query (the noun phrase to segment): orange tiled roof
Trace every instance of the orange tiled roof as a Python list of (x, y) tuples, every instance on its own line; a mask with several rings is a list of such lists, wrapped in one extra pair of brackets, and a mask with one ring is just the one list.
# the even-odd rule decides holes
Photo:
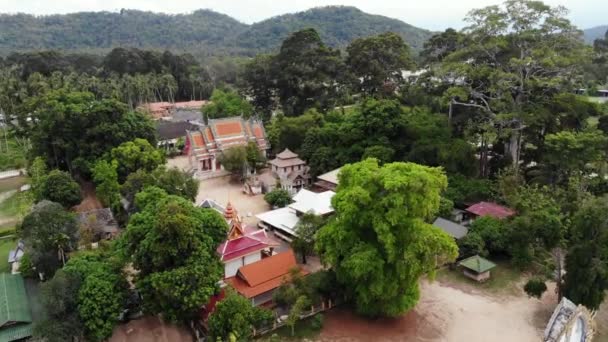
[[(251, 298), (279, 287), (282, 283), (290, 280), (290, 270), (298, 266), (297, 265), (293, 251), (289, 251), (277, 254), (254, 263), (240, 267), (236, 276), (225, 280), (236, 289), (239, 293), (248, 298)], [(302, 275), (308, 274), (305, 270), (300, 269)]]
[(211, 129), (209, 127), (205, 127), (205, 132), (207, 139), (209, 143), (213, 143), (215, 140), (212, 133)]
[(230, 135), (241, 134), (243, 130), (242, 124), (241, 123), (239, 118), (239, 121), (233, 121), (221, 122), (215, 123), (216, 132), (220, 136)]
[(205, 145), (205, 143), (203, 137), (200, 133), (201, 132), (195, 132), (192, 134), (193, 142), (195, 147), (204, 147)]
[(264, 138), (264, 134), (262, 129), (260, 125), (258, 124), (257, 123), (254, 127), (254, 134), (256, 138), (260, 139)]

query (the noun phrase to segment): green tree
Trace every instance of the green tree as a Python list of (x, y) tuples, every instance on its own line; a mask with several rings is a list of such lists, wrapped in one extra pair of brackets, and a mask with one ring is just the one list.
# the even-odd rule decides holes
[(295, 327), (296, 323), (300, 320), (300, 317), (303, 313), (310, 305), (309, 299), (305, 296), (299, 296), (291, 308), (288, 315), (286, 323), (290, 328), (292, 337), (295, 336)]
[(290, 204), (292, 200), (291, 196), (288, 191), (280, 188), (277, 188), (265, 194), (264, 197), (265, 200), (270, 206), (275, 207), (282, 208)]
[(132, 215), (126, 230), (122, 237), (122, 254), (128, 256), (133, 265), (139, 272), (136, 278), (136, 285), (144, 300), (144, 309), (151, 313), (161, 313), (168, 319), (174, 321), (192, 319), (212, 295), (216, 293), (218, 281), (223, 277), (223, 267), (214, 249), (225, 239), (228, 228), (224, 218), (214, 210), (197, 208), (190, 202), (180, 197), (169, 195), (152, 197), (146, 196), (149, 200), (144, 202), (142, 196), (147, 190), (137, 196), (135, 202), (140, 211)]
[(239, 341), (251, 340), (253, 328), (259, 328), (262, 324), (272, 322), (273, 316), (272, 312), (264, 308), (252, 306), (250, 301), (236, 293), (231, 289), (227, 289), (225, 298), (220, 301), (216, 306), (207, 323), (209, 328), (209, 336), (211, 341), (228, 341), (232, 335)]
[(135, 112), (129, 112), (124, 104), (112, 99), (96, 100), (93, 94), (86, 92), (72, 92), (65, 89), (61, 89), (31, 98), (23, 109), (19, 117), (20, 132), (31, 139), (33, 156), (42, 156), (47, 163), (55, 168), (77, 172), (87, 175), (93, 162), (124, 142), (130, 141), (136, 138), (142, 138), (154, 143), (154, 128), (149, 118), (143, 114)]
[(64, 268), (65, 272), (77, 277), (80, 281), (77, 298), (77, 312), (84, 327), (86, 336), (92, 341), (103, 341), (110, 337), (114, 328), (123, 309), (127, 294), (127, 282), (121, 273), (120, 264), (111, 264), (112, 256), (104, 251), (97, 250), (93, 251), (81, 252), (71, 258)]
[(272, 111), (276, 106), (276, 102), (275, 98), (276, 90), (274, 84), (276, 75), (273, 72), (273, 60), (274, 56), (261, 54), (256, 56), (244, 66), (241, 75), (242, 82), (239, 84), (242, 93), (251, 99), (251, 103), (255, 109), (256, 113), (261, 114), (263, 120), (266, 122), (270, 120)]
[[(471, 11), (465, 19), (470, 24), (464, 30), (465, 37), (462, 46), (444, 58), (437, 76), (455, 85), (444, 90), (444, 98), (449, 106), (450, 117), (455, 107), (480, 117), (479, 124), (500, 127), (506, 148), (502, 153), (509, 158), (515, 167), (519, 167), (525, 133), (525, 128), (537, 121), (538, 103), (544, 103), (548, 94), (564, 91), (578, 75), (584, 60), (588, 60), (589, 54), (579, 37), (579, 32), (566, 17), (566, 8), (549, 6), (540, 1), (509, 0), (500, 5), (495, 5)], [(532, 135), (536, 134), (536, 130), (531, 130)]]
[(415, 65), (411, 57), (409, 47), (398, 34), (392, 32), (388, 32), (375, 36), (356, 39), (348, 46), (346, 50), (348, 54), (346, 61), (351, 73), (354, 75), (355, 89), (368, 95), (387, 94), (391, 94), (403, 80), (401, 71), (410, 69)]
[(58, 203), (66, 208), (70, 208), (80, 203), (82, 198), (79, 184), (73, 180), (69, 173), (57, 170), (53, 170), (45, 176), (44, 176), (39, 188), (36, 192), (37, 197), (35, 201), (47, 200)]
[(31, 180), (31, 190), (34, 195), (34, 198), (42, 198), (42, 189), (44, 184), (45, 178), (48, 173), (48, 169), (46, 163), (42, 157), (36, 157), (33, 161), (29, 166), (27, 172)]
[(425, 64), (432, 64), (441, 62), (450, 54), (464, 47), (466, 35), (451, 28), (448, 28), (443, 32), (433, 35), (429, 40), (424, 43), (424, 49), (419, 53)]
[(37, 272), (42, 273), (46, 278), (51, 278), (57, 269), (61, 267), (67, 253), (77, 248), (77, 240), (76, 236), (78, 229), (77, 221), (72, 213), (66, 212), (60, 204), (48, 201), (41, 201), (33, 207), (31, 212), (24, 218), (19, 230), (19, 235), (24, 241), (29, 250), (28, 253)]
[(276, 77), (275, 85), (276, 93), (284, 113), (288, 116), (295, 116), (300, 115), (310, 108), (325, 110), (332, 108), (338, 96), (339, 86), (338, 82), (340, 75), (344, 74), (344, 67), (339, 50), (335, 50), (325, 46), (317, 32), (311, 28), (307, 28), (293, 33), (283, 41), (278, 54), (274, 58), (273, 72)]
[(475, 219), (469, 228), (469, 232), (480, 237), (484, 243), (483, 245), (490, 254), (500, 254), (507, 251), (509, 244), (508, 238), (509, 238), (506, 222), (500, 219), (489, 216), (485, 216)]
[(410, 163), (390, 163), (380, 167), (374, 158), (342, 167), (339, 178), (340, 184), (332, 201), (336, 213), (335, 218), (317, 232), (316, 248), (323, 262), (334, 269), (339, 283), (346, 286), (348, 296), (354, 301), (358, 312), (368, 315), (396, 316), (414, 307), (420, 297), (418, 278), (427, 273), (432, 275), (437, 265), (455, 260), (457, 253), (457, 247), (452, 238), (425, 221), (436, 215), (439, 205), (441, 192), (447, 185), (447, 179), (441, 170)]
[(126, 142), (117, 147), (112, 150), (110, 155), (112, 160), (116, 162), (119, 182), (123, 183), (129, 174), (139, 170), (150, 172), (157, 168), (160, 165), (164, 164), (165, 160), (163, 152), (150, 144), (147, 140), (138, 138), (132, 141)]
[(555, 134), (550, 134), (545, 137), (545, 152), (543, 158), (550, 174), (552, 183), (561, 183), (567, 180), (576, 173), (590, 173), (585, 170), (597, 170), (599, 166), (598, 163), (605, 161), (608, 142), (608, 138), (599, 131), (573, 132), (566, 131), (562, 131)]
[(310, 254), (314, 251), (314, 240), (316, 232), (320, 229), (324, 222), (323, 217), (310, 213), (306, 213), (301, 216), (294, 230), (296, 234), (291, 244), (292, 248), (301, 255), (303, 264), (306, 264), (306, 256)]
[(203, 116), (205, 120), (223, 118), (237, 116), (241, 116), (245, 118), (248, 118), (252, 115), (253, 111), (252, 105), (234, 91), (229, 89), (223, 90), (215, 88), (210, 99), (211, 103), (208, 104), (202, 107)]
[(554, 198), (555, 194), (553, 190), (548, 188), (543, 188), (524, 186), (519, 188), (518, 193), (515, 197), (515, 201), (513, 205), (518, 214), (510, 223), (510, 227), (507, 238), (510, 251), (515, 264), (521, 267), (527, 266), (538, 257), (543, 258), (542, 252), (539, 256), (534, 255), (536, 250), (546, 251), (550, 251), (555, 248), (559, 247), (565, 235), (565, 231), (563, 222), (564, 216), (561, 211), (561, 208)]
[(96, 185), (96, 193), (103, 206), (114, 208), (119, 203), (120, 199), (120, 186), (118, 182), (117, 163), (115, 162), (108, 162), (104, 160), (100, 160), (96, 162), (92, 171), (93, 175), (93, 179)]
[(60, 342), (72, 340), (73, 338), (83, 335), (84, 328), (78, 315), (78, 292), (81, 285), (81, 279), (77, 276), (59, 269), (52, 279), (45, 283), (42, 283), (40, 289), (40, 299), (45, 315), (45, 319), (35, 323), (34, 330), (34, 337), (38, 339), (43, 339), (50, 342)]
[(591, 309), (595, 310), (599, 308), (605, 297), (605, 292), (608, 287), (608, 248), (608, 201), (604, 198), (597, 198), (586, 202), (574, 216), (572, 222), (570, 244), (566, 260), (564, 283), (563, 287), (565, 296), (577, 304), (582, 304)]
[(457, 241), (459, 249), (459, 258), (464, 258), (476, 255), (480, 255), (484, 256), (488, 254), (484, 240), (480, 234), (476, 232), (469, 232), (467, 235)]
[(246, 174), (246, 170), (248, 166), (248, 160), (247, 148), (244, 146), (236, 146), (230, 148), (223, 152), (218, 158), (221, 164), (226, 170), (230, 172), (234, 175), (239, 175), (243, 176)]
[(150, 173), (143, 170), (139, 170), (128, 175), (126, 182), (121, 185), (120, 190), (121, 194), (132, 204), (136, 194), (145, 188), (150, 186), (154, 186), (164, 190), (167, 194), (179, 196), (194, 202), (198, 193), (199, 182), (188, 173), (177, 168), (167, 168), (164, 166), (159, 166), (157, 169)]

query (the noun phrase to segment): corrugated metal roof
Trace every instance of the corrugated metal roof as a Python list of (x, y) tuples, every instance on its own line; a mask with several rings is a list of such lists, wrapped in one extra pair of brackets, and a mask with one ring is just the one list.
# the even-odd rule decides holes
[(443, 230), (448, 234), (457, 239), (459, 239), (467, 235), (468, 231), (468, 228), (456, 223), (446, 219), (442, 218), (437, 218), (433, 223), (433, 225)]
[(0, 276), (0, 327), (1, 327), (8, 323), (17, 322), (22, 322), (29, 323), (32, 321), (30, 313), (26, 294), (23, 279), (20, 275), (13, 275), (6, 273), (2, 273)]
[(5, 342), (10, 342), (20, 340), (32, 336), (33, 330), (33, 323), (23, 323), (5, 327), (0, 329), (0, 341)]

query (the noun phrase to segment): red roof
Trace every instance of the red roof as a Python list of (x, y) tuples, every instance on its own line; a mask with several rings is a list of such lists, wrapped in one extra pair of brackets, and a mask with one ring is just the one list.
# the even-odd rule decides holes
[(261, 251), (269, 246), (265, 243), (250, 237), (244, 236), (239, 238), (223, 242), (217, 249), (217, 251), (220, 256), (220, 260), (225, 261), (233, 260), (252, 253), (256, 251)]
[(480, 216), (489, 216), (500, 219), (506, 218), (514, 215), (515, 211), (509, 208), (499, 205), (495, 203), (487, 202), (479, 202), (467, 208), (466, 211), (475, 215)]
[(240, 117), (237, 121), (219, 122), (215, 124), (216, 131), (219, 136), (231, 135), (240, 134), (243, 132), (243, 126), (242, 128)]
[[(239, 293), (247, 298), (251, 298), (275, 289), (285, 282), (290, 281), (290, 271), (298, 267), (296, 261), (293, 251), (289, 251), (277, 254), (248, 265), (242, 266), (238, 271), (237, 276), (226, 279), (226, 282), (233, 286)], [(301, 274), (307, 274), (306, 270), (300, 269)]]

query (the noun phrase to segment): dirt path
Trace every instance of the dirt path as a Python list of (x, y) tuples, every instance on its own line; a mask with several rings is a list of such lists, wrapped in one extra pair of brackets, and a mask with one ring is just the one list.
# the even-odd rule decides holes
[(544, 327), (556, 302), (552, 287), (542, 301), (529, 299), (525, 295), (501, 297), (468, 292), (436, 282), (431, 283), (423, 281), (421, 287), (421, 299), (415, 310), (402, 317), (393, 319), (369, 320), (361, 318), (344, 309), (335, 310), (327, 314), (323, 330), (318, 338), (318, 342), (340, 341), (340, 342), (379, 341), (449, 342), (454, 341), (481, 342), (540, 341)]
[(104, 208), (96, 196), (94, 184), (86, 182), (81, 185), (81, 190), (83, 198), (82, 202), (78, 205), (72, 208), (76, 212), (85, 212), (91, 210)]

